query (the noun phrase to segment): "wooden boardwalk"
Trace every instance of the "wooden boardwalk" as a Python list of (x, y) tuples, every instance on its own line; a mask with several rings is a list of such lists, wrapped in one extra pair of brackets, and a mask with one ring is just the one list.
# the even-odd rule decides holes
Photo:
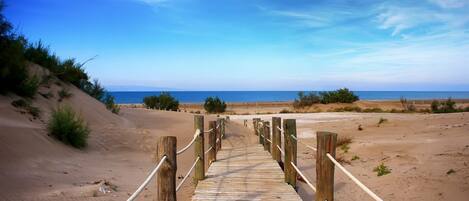
[[(229, 140), (217, 154), (217, 161), (212, 164), (208, 170), (206, 179), (198, 183), (192, 200), (302, 200), (291, 186), (285, 183), (284, 178), (284, 174), (277, 162), (273, 160), (271, 155), (260, 145), (256, 143), (249, 143), (248, 136), (243, 136), (239, 134), (230, 140), (238, 142), (233, 143)], [(243, 140), (245, 143), (238, 143)]]

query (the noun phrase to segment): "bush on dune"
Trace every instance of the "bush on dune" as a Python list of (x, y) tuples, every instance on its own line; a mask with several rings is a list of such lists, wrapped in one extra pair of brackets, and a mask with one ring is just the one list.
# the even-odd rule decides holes
[(306, 92), (299, 92), (298, 95), (298, 99), (295, 99), (293, 105), (294, 108), (301, 108), (309, 106), (312, 106), (313, 104), (320, 103), (321, 100), (319, 96), (315, 93), (311, 92), (307, 94), (304, 93)]
[(115, 105), (114, 97), (108, 94), (107, 94), (105, 98), (104, 97), (103, 102), (108, 110), (109, 110), (113, 113), (118, 114), (120, 112), (120, 108), (116, 103)]
[(446, 101), (441, 101), (443, 102), (436, 100), (432, 101), (431, 105), (431, 109), (433, 113), (448, 113), (461, 112), (464, 110), (456, 108), (456, 102), (453, 101), (450, 96)]
[(204, 104), (204, 109), (205, 109), (207, 113), (222, 113), (226, 111), (226, 107), (227, 107), (226, 103), (223, 101), (218, 97), (207, 97)]
[(146, 108), (151, 109), (168, 110), (173, 111), (177, 111), (179, 107), (179, 101), (177, 100), (167, 92), (163, 92), (158, 96), (152, 96), (144, 97), (143, 101)]
[(48, 128), (49, 134), (66, 144), (68, 144), (76, 148), (82, 148), (86, 147), (87, 143), (87, 139), (90, 132), (90, 130), (81, 117), (75, 114), (75, 113), (70, 107), (66, 106), (65, 107), (61, 107), (54, 111), (53, 110), (52, 116), (48, 124)]
[(359, 97), (354, 94), (353, 92), (346, 88), (342, 88), (344, 89), (339, 89), (335, 91), (324, 92), (320, 92), (321, 99), (321, 103), (325, 104), (332, 103), (352, 103), (359, 100)]

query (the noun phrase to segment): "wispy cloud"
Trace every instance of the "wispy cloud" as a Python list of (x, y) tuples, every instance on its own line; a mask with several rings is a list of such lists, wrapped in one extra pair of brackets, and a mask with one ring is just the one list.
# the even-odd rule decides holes
[(463, 7), (467, 5), (469, 5), (469, 0), (431, 0), (429, 1), (443, 8), (459, 8)]

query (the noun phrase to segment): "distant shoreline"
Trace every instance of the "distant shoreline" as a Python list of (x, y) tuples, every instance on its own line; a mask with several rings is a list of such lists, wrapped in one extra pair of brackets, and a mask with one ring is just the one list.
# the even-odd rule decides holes
[[(298, 91), (169, 91), (169, 93), (182, 103), (185, 104), (200, 104), (204, 102), (205, 98), (212, 96), (217, 96), (228, 103), (275, 103), (292, 102), (297, 96)], [(397, 101), (402, 97), (412, 101), (432, 100), (437, 99), (439, 100), (451, 97), (456, 100), (469, 99), (469, 91), (354, 91), (354, 93), (360, 97), (360, 100), (367, 101)], [(143, 98), (147, 96), (159, 95), (162, 91), (142, 91), (134, 92), (108, 92), (115, 97), (115, 99), (118, 104), (140, 104), (143, 102)]]

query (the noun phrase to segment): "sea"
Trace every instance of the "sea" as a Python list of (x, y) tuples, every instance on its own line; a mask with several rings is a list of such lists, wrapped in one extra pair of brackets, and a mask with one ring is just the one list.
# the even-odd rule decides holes
[[(298, 91), (167, 91), (173, 96), (182, 103), (203, 103), (208, 96), (215, 96), (219, 97), (226, 102), (272, 102), (293, 101), (298, 96)], [(454, 99), (469, 99), (469, 91), (354, 91), (355, 94), (359, 96), (360, 100), (398, 100), (403, 97), (409, 100), (445, 99), (450, 97)], [(160, 91), (112, 91), (108, 93), (115, 97), (115, 101), (119, 104), (134, 104), (143, 103), (143, 98), (147, 96), (158, 95), (162, 92)]]

